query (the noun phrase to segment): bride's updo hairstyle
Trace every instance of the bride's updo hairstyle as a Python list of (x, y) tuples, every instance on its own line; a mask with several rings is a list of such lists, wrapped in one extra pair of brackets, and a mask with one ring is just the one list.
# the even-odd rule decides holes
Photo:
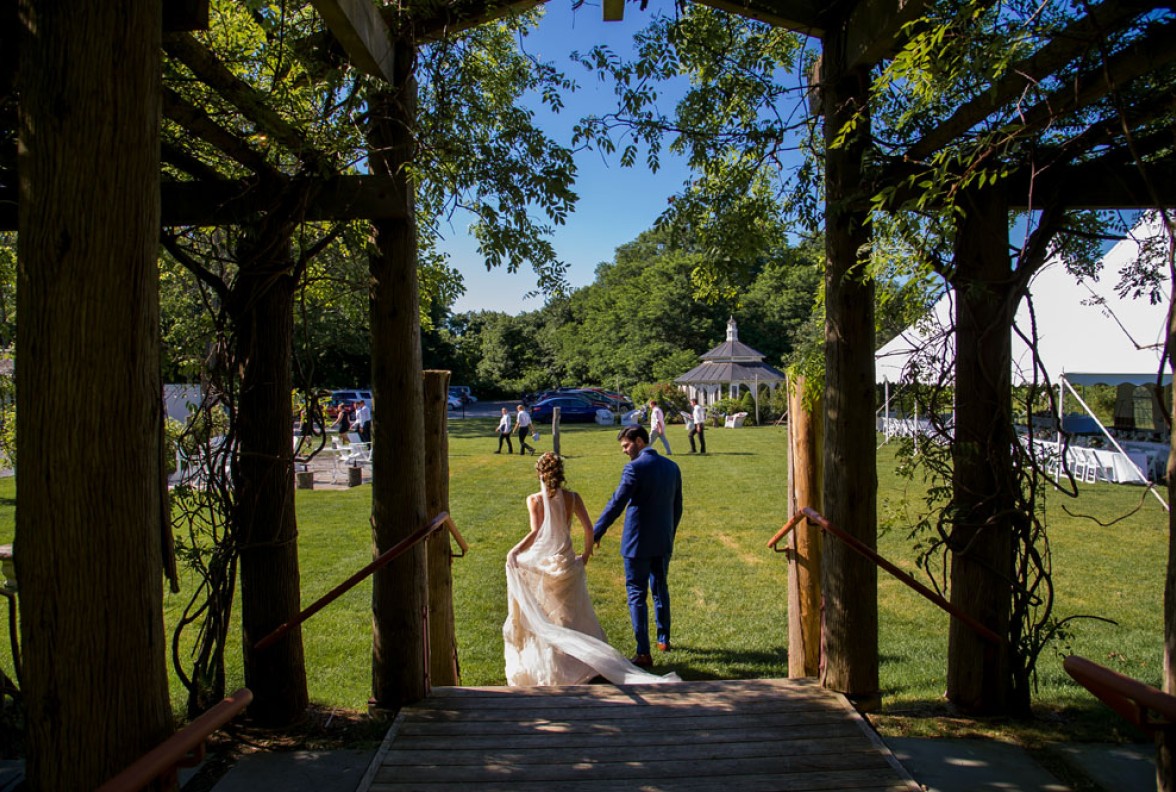
[(554, 453), (549, 451), (544, 453), (536, 462), (536, 469), (543, 484), (549, 491), (559, 490), (565, 482), (563, 460)]

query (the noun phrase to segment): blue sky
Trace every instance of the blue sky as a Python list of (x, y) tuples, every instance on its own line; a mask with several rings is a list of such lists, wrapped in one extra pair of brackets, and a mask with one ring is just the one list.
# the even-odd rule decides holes
[[(556, 227), (552, 240), (558, 257), (569, 264), (568, 281), (573, 288), (591, 283), (598, 263), (612, 260), (615, 249), (650, 228), (689, 175), (684, 163), (663, 150), (662, 167), (655, 175), (646, 170), (641, 157), (634, 168), (621, 168), (618, 154), (605, 159), (597, 152), (580, 152), (576, 158), (578, 173), (575, 191), (580, 198), (566, 225)], [(612, 88), (567, 58), (574, 49), (583, 52), (601, 43), (624, 55), (630, 54), (632, 34), (647, 25), (654, 13), (672, 14), (672, 2), (652, 0), (644, 13), (633, 3), (626, 3), (624, 22), (603, 22), (599, 0), (591, 0), (573, 12), (571, 0), (551, 0), (539, 28), (524, 40), (525, 49), (541, 60), (550, 61), (572, 78), (581, 89), (565, 98), (565, 108), (557, 115), (552, 115), (536, 101), (532, 107), (542, 128), (558, 142), (570, 146), (571, 128), (583, 115), (607, 112), (616, 106)], [(536, 278), (528, 267), (512, 275), (501, 268), (488, 273), (474, 241), (466, 232), (470, 217), (455, 215), (450, 225), (440, 230), (446, 239), (439, 245), (465, 279), (466, 293), (454, 304), (454, 311), (497, 310), (512, 314), (542, 308), (542, 296), (523, 300), (523, 295), (536, 289)], [(673, 108), (669, 103), (661, 108), (668, 113)]]

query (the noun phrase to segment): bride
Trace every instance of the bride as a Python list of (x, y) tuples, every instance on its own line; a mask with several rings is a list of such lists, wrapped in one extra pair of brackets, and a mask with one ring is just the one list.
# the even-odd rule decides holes
[[(658, 676), (639, 669), (606, 642), (587, 589), (585, 568), (592, 554), (592, 523), (580, 495), (564, 488), (563, 460), (549, 451), (536, 461), (542, 490), (527, 498), (531, 532), (507, 554), (506, 568), (508, 615), (503, 627), (507, 683), (513, 686), (581, 684), (601, 675), (615, 684), (657, 683), (679, 681), (677, 674)], [(573, 512), (585, 530), (583, 555), (575, 555), (570, 534), (570, 516)]]

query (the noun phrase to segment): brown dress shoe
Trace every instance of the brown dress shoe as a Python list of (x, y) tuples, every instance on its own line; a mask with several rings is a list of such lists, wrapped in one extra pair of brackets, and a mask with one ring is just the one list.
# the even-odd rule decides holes
[(671, 651), (671, 646), (669, 642), (658, 642), (656, 645), (658, 650), (662, 652), (667, 652)]
[(640, 668), (651, 668), (653, 665), (652, 657), (648, 654), (635, 654), (631, 661), (634, 665)]

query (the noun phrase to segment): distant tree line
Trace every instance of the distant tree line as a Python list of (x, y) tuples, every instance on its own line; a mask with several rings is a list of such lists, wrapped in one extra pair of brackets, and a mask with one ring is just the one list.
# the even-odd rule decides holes
[(450, 315), (425, 334), (425, 366), (452, 370), (452, 382), (469, 385), (477, 395), (510, 397), (560, 386), (599, 385), (624, 391), (638, 383), (670, 381), (699, 364), (699, 355), (725, 340), (727, 319), (735, 316), (741, 341), (763, 353), (767, 362), (780, 368), (805, 345), (815, 343), (819, 329), (817, 299), (821, 278), (821, 247), (810, 243), (776, 249), (746, 266), (742, 284), (722, 294), (700, 298), (699, 274), (706, 264), (702, 253), (669, 242), (668, 235), (655, 228), (617, 249), (613, 262), (599, 264), (594, 282), (564, 295), (552, 297), (542, 309), (513, 315), (488, 310)]

